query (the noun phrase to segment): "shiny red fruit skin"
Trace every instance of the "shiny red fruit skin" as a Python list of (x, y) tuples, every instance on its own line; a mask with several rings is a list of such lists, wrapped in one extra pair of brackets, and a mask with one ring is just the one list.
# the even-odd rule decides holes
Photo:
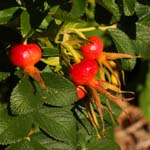
[(98, 57), (101, 53), (103, 51), (104, 47), (103, 43), (101, 39), (95, 36), (90, 36), (92, 37), (88, 37), (88, 39), (89, 43), (80, 47), (80, 49), (84, 58), (89, 59), (94, 59), (98, 58)]
[(69, 72), (71, 80), (75, 83), (73, 84), (80, 85), (89, 85), (90, 81), (91, 82), (98, 71), (98, 65), (96, 61), (91, 59), (85, 59), (83, 60), (79, 63), (75, 64), (71, 67)]
[(15, 65), (23, 68), (30, 66), (33, 66), (40, 60), (42, 56), (42, 52), (40, 47), (36, 44), (35, 43), (31, 43), (29, 44), (17, 44), (13, 46), (12, 47), (9, 54), (10, 60), (14, 66)]

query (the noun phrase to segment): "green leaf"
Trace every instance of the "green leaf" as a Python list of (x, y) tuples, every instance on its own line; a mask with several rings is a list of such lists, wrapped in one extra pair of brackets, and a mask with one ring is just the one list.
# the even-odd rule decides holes
[(120, 12), (119, 7), (115, 2), (115, 0), (97, 0), (97, 2), (110, 12), (113, 16), (112, 18), (112, 22), (114, 22), (115, 20), (115, 22), (120, 20), (121, 15)]
[(79, 0), (72, 0), (72, 8), (70, 14), (74, 16), (74, 17), (78, 17), (82, 16), (85, 11), (87, 4), (87, 0), (81, 0), (83, 1)]
[(140, 40), (148, 44), (149, 44), (150, 38), (150, 27), (140, 23), (136, 23), (136, 30), (137, 30), (136, 34), (137, 40)]
[(12, 144), (5, 149), (7, 150), (32, 150), (30, 149), (35, 150), (75, 150), (75, 148), (74, 148), (70, 145), (66, 143), (52, 139), (52, 138), (46, 135), (41, 132), (40, 133), (36, 133), (34, 134), (30, 137), (30, 141), (24, 140), (21, 141), (17, 143), (13, 144)]
[(142, 17), (139, 21), (139, 23), (146, 26), (150, 26), (150, 13), (148, 13), (148, 14)]
[(145, 85), (142, 90), (139, 97), (140, 107), (142, 110), (144, 114), (144, 115), (149, 122), (150, 120), (150, 108), (149, 110), (150, 106), (150, 101), (149, 97), (150, 87), (150, 83), (149, 85), (150, 81), (150, 64), (149, 67), (149, 71), (148, 71), (146, 76)]
[[(79, 122), (78, 123), (78, 145), (79, 149), (94, 150), (103, 150), (107, 149), (112, 150), (118, 150), (119, 148), (114, 139), (114, 130), (112, 129), (114, 129), (109, 123), (108, 125), (105, 121), (106, 128), (105, 126), (106, 131), (106, 135), (105, 139), (104, 137), (100, 140), (98, 140), (96, 135), (95, 132), (94, 128), (89, 122), (88, 123), (86, 118), (85, 120), (85, 116), (82, 116), (82, 118), (80, 113), (80, 117), (81, 121)], [(102, 133), (100, 132), (99, 132), (100, 134)], [(81, 123), (82, 120), (82, 125)], [(78, 114), (79, 116), (79, 113)]]
[(0, 11), (0, 24), (5, 24), (12, 18), (14, 14), (19, 8), (17, 7), (12, 7), (10, 8), (5, 9), (1, 10)]
[(74, 148), (71, 144), (67, 144), (67, 143), (56, 140), (53, 140), (55, 139), (49, 137), (49, 136), (46, 135), (41, 132), (41, 133), (34, 134), (32, 137), (32, 139), (36, 141), (46, 148), (48, 150), (55, 150), (53, 149), (58, 150), (75, 150), (75, 146)]
[(86, 146), (87, 148), (87, 150), (93, 150), (91, 149), (96, 150), (107, 150), (105, 149), (114, 150), (119, 150), (119, 147), (116, 143), (113, 138), (113, 130), (114, 132), (113, 128), (108, 128), (106, 134), (106, 136), (111, 135), (111, 137), (108, 137), (104, 138), (100, 141), (97, 140), (97, 137), (91, 137), (89, 140), (89, 141)]
[(150, 43), (146, 43), (146, 41), (139, 40), (135, 40), (134, 43), (137, 50), (137, 54), (140, 56), (143, 56), (145, 60), (150, 60), (149, 50), (150, 44)]
[(23, 139), (27, 136), (29, 131), (32, 126), (31, 121), (30, 123), (31, 118), (28, 116), (23, 115), (19, 116), (12, 116), (8, 115), (8, 113), (6, 109), (2, 109), (1, 111), (0, 109), (0, 144), (9, 144), (17, 142)]
[[(118, 106), (110, 100), (104, 95), (100, 93), (100, 96), (101, 102), (104, 106), (108, 106), (108, 104), (110, 108), (108, 108), (112, 110), (112, 114), (108, 109), (103, 109), (103, 114), (105, 122), (112, 126), (116, 126), (118, 123), (117, 119), (123, 110)], [(111, 115), (113, 117), (113, 121), (111, 117)], [(114, 119), (115, 122), (113, 122)]]
[(8, 72), (0, 72), (0, 81), (7, 79), (10, 75), (10, 73)]
[(141, 4), (137, 2), (135, 6), (135, 10), (137, 17), (138, 15), (139, 20), (140, 20), (145, 16), (150, 13), (150, 6)]
[(53, 57), (60, 56), (60, 54), (59, 49), (55, 48), (43, 47), (42, 46), (43, 54), (42, 53), (43, 57)]
[(40, 125), (38, 126), (43, 130), (50, 136), (57, 140), (62, 141), (75, 145), (76, 143), (76, 126), (74, 117), (72, 113), (69, 109), (60, 108), (48, 107), (43, 107), (43, 108), (33, 114), (34, 119), (36, 123)]
[[(135, 49), (134, 45), (128, 36), (122, 31), (118, 29), (110, 29), (108, 30), (110, 35), (111, 36), (116, 47), (119, 53), (123, 53), (132, 55), (134, 56), (136, 52), (135, 53)], [(121, 59), (123, 69), (126, 70), (132, 70), (134, 67), (136, 63), (136, 59)]]
[(144, 59), (150, 59), (149, 51), (150, 43), (149, 44), (150, 38), (150, 27), (141, 23), (142, 22), (138, 23), (140, 22), (136, 23), (136, 28), (137, 32), (136, 33), (136, 37), (137, 37), (135, 41), (135, 46), (138, 48), (135, 48), (139, 51), (137, 51), (139, 55), (145, 56), (144, 57)]
[(59, 75), (58, 75), (51, 73), (43, 73), (42, 76), (46, 84), (48, 90), (47, 91), (43, 91), (42, 90), (45, 103), (50, 104), (48, 105), (59, 106), (64, 106), (73, 104), (77, 99), (75, 87), (72, 82), (65, 78)]
[(60, 20), (60, 21), (73, 22), (77, 22), (81, 19), (79, 17), (75, 17), (72, 13), (68, 13), (67, 11), (60, 8), (59, 7), (53, 16), (54, 18)]
[(135, 6), (136, 0), (123, 0), (123, 4), (124, 14), (127, 16), (132, 16), (134, 12), (134, 8)]
[[(83, 16), (83, 15), (85, 12), (87, 5), (87, 0), (81, 0), (83, 1), (77, 0), (71, 0), (69, 3), (68, 8), (65, 6), (67, 6), (67, 2), (59, 5), (57, 5), (51, 8), (51, 11), (52, 15), (55, 19), (57, 25), (59, 24), (59, 26), (61, 22), (63, 21), (67, 22), (65, 21), (70, 22), (76, 22), (77, 20), (77, 23), (80, 19), (79, 17)], [(58, 24), (57, 23), (58, 21)]]
[(29, 33), (30, 31), (31, 33), (30, 17), (29, 13), (25, 10), (21, 13), (21, 19), (20, 17), (21, 25), (21, 33), (23, 37), (26, 37)]
[(47, 29), (48, 26), (53, 19), (50, 15), (47, 15), (43, 20), (40, 25), (39, 27), (42, 29)]
[(39, 108), (44, 102), (42, 98), (39, 93), (38, 88), (36, 90), (35, 88), (31, 81), (30, 81), (28, 76), (24, 76), (26, 77), (23, 77), (13, 90), (11, 94), (10, 100), (10, 104), (11, 110), (13, 114), (25, 114), (33, 111)]
[(52, 17), (56, 18), (55, 19), (56, 24), (59, 25), (60, 25), (62, 21), (69, 22), (69, 23), (72, 22), (77, 22), (81, 19), (78, 17), (80, 17), (84, 14), (87, 4), (87, 0), (81, 0), (83, 1), (77, 0), (71, 0), (72, 2), (73, 3), (68, 2), (70, 3), (68, 8), (71, 10), (66, 9), (67, 3), (66, 1), (66, 5), (64, 2), (64, 6), (58, 5), (55, 6), (51, 8)]
[(13, 144), (12, 144), (5, 149), (7, 150), (49, 150), (47, 149), (39, 143), (36, 141), (31, 139), (31, 141), (24, 140), (20, 142)]

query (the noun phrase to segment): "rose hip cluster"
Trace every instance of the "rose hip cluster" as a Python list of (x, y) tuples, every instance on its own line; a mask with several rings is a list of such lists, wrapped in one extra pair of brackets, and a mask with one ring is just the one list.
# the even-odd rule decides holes
[[(107, 98), (120, 107), (124, 109), (126, 107), (123, 102), (122, 100), (129, 100), (133, 98), (124, 98), (122, 94), (125, 92), (120, 90), (120, 86), (118, 87), (109, 82), (110, 81), (105, 80), (105, 73), (101, 75), (102, 71), (108, 69), (108, 72), (113, 75), (117, 80), (119, 84), (119, 77), (115, 76), (114, 71), (109, 62), (109, 60), (113, 60), (123, 58), (135, 58), (135, 56), (132, 56), (127, 54), (123, 54), (104, 52), (104, 46), (103, 41), (99, 38), (95, 36), (92, 36), (87, 38), (87, 44), (81, 46), (80, 48), (83, 59), (81, 60), (79, 59), (80, 62), (74, 64), (70, 67), (69, 72), (70, 78), (74, 84), (75, 84), (78, 98), (78, 100), (83, 99), (87, 93), (87, 88), (90, 93), (91, 97), (91, 100), (87, 103), (84, 104), (87, 109), (90, 120), (96, 130), (98, 136), (100, 139), (100, 136), (97, 129), (99, 125), (92, 107), (91, 108), (91, 103), (93, 103), (94, 102), (97, 108), (102, 124), (103, 131), (103, 135), (105, 135), (105, 127), (103, 115), (102, 110), (104, 107), (100, 99), (99, 93), (102, 93)], [(45, 83), (42, 78), (40, 74), (40, 71), (35, 66), (36, 63), (39, 62), (42, 56), (42, 52), (40, 47), (37, 44), (33, 43), (28, 44), (25, 42), (23, 43), (14, 45), (10, 50), (10, 55), (9, 53), (10, 61), (16, 66), (18, 66), (22, 68), (24, 73), (26, 73), (30, 75), (33, 79), (37, 80), (43, 89), (47, 89)], [(107, 110), (109, 111), (111, 116), (112, 110), (111, 112), (110, 106)]]
[[(85, 86), (90, 86), (94, 87), (95, 85), (96, 79), (94, 78), (98, 71), (98, 64), (96, 60), (102, 52), (104, 47), (103, 43), (101, 39), (95, 36), (92, 36), (88, 38), (88, 42), (87, 44), (80, 47), (81, 52), (83, 56), (83, 60), (80, 60), (82, 61), (78, 63), (73, 65), (72, 66), (70, 69), (69, 74), (70, 72), (70, 77), (73, 82), (76, 86), (87, 85)], [(77, 93), (81, 93), (81, 90), (83, 94), (83, 92), (81, 88), (80, 91), (78, 87)], [(79, 98), (80, 99), (81, 99), (80, 96), (78, 96)], [(77, 94), (79, 95), (81, 94)]]
[[(98, 74), (100, 67), (101, 60), (100, 62), (101, 55), (103, 56), (107, 56), (105, 53), (103, 54), (104, 45), (101, 39), (95, 36), (93, 36), (88, 38), (88, 42), (87, 44), (80, 47), (81, 53), (83, 55), (83, 59), (78, 63), (72, 65), (69, 71), (70, 77), (72, 81), (76, 86), (77, 88), (77, 92), (78, 98), (79, 100), (83, 98), (85, 96), (86, 92), (82, 89), (80, 88), (79, 90), (78, 86), (88, 87), (88, 89), (90, 89), (92, 97), (93, 100), (97, 107), (98, 112), (101, 119), (103, 130), (103, 135), (105, 135), (105, 127), (103, 115), (102, 110), (103, 106), (100, 99), (99, 94), (100, 93), (104, 94), (106, 97), (117, 105), (122, 108), (124, 108), (124, 104), (123, 104), (122, 100), (125, 100), (121, 93), (122, 91), (120, 90), (119, 92), (119, 88), (112, 84), (106, 81), (104, 81), (98, 78), (96, 78), (97, 73)], [(98, 126), (95, 124), (97, 124), (95, 120), (94, 122), (94, 119), (91, 119), (92, 121), (93, 126), (94, 124), (96, 131)], [(111, 90), (106, 90), (109, 88), (107, 87), (110, 87), (113, 92), (109, 91)], [(90, 115), (93, 116), (93, 114)]]
[[(98, 65), (95, 59), (99, 57), (99, 56), (102, 52), (104, 47), (103, 43), (101, 39), (95, 36), (90, 36), (92, 37), (88, 37), (88, 43), (80, 47), (81, 52), (84, 58), (81, 62), (76, 64), (71, 67), (70, 71), (70, 75), (71, 79), (74, 83), (76, 86), (81, 85), (88, 85), (92, 83), (92, 81), (91, 81), (94, 77), (98, 71)], [(81, 88), (77, 87), (77, 90), (78, 100), (82, 99), (85, 95), (85, 90), (84, 90)]]

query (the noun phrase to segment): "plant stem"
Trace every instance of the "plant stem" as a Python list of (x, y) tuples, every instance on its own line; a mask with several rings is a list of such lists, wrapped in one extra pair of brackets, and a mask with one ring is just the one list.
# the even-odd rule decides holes
[(91, 31), (97, 29), (104, 31), (106, 31), (108, 29), (116, 29), (117, 28), (117, 24), (112, 24), (114, 25), (106, 26), (97, 26), (99, 27), (95, 26), (95, 27), (81, 28), (77, 29), (79, 32), (86, 32)]
[(76, 52), (73, 48), (73, 47), (66, 43), (62, 43), (62, 44), (65, 48), (69, 50), (74, 58), (75, 62), (78, 63), (80, 62), (80, 58), (78, 52)]

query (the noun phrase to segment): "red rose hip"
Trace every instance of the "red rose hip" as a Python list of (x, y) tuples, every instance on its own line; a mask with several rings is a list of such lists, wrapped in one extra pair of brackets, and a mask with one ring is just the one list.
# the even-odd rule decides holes
[(88, 37), (88, 39), (89, 43), (85, 45), (80, 47), (80, 49), (82, 53), (82, 55), (85, 57), (83, 58), (90, 59), (94, 59), (98, 58), (101, 53), (102, 52), (104, 47), (103, 43), (101, 39), (95, 36), (90, 36), (92, 37)]
[(81, 61), (81, 62), (74, 65), (70, 68), (70, 77), (73, 82), (77, 85), (88, 85), (94, 77), (98, 71), (98, 65), (96, 61), (94, 60), (89, 59), (85, 59)]
[(33, 43), (31, 43), (26, 45), (24, 44), (17, 44), (12, 47), (10, 51), (10, 59), (12, 63), (13, 64), (20, 67), (24, 68), (28, 66), (32, 66), (36, 64), (41, 58), (42, 56), (42, 52), (40, 48), (37, 44)]
[(18, 66), (22, 68), (24, 73), (28, 73), (31, 77), (38, 81), (42, 88), (45, 89), (46, 89), (46, 86), (40, 74), (40, 72), (34, 65), (38, 62), (39, 62), (42, 56), (42, 52), (40, 47), (36, 44), (35, 43), (32, 43), (28, 44), (17, 44), (11, 47), (13, 48), (10, 49), (9, 58), (10, 56), (10, 61), (11, 61), (13, 65)]

